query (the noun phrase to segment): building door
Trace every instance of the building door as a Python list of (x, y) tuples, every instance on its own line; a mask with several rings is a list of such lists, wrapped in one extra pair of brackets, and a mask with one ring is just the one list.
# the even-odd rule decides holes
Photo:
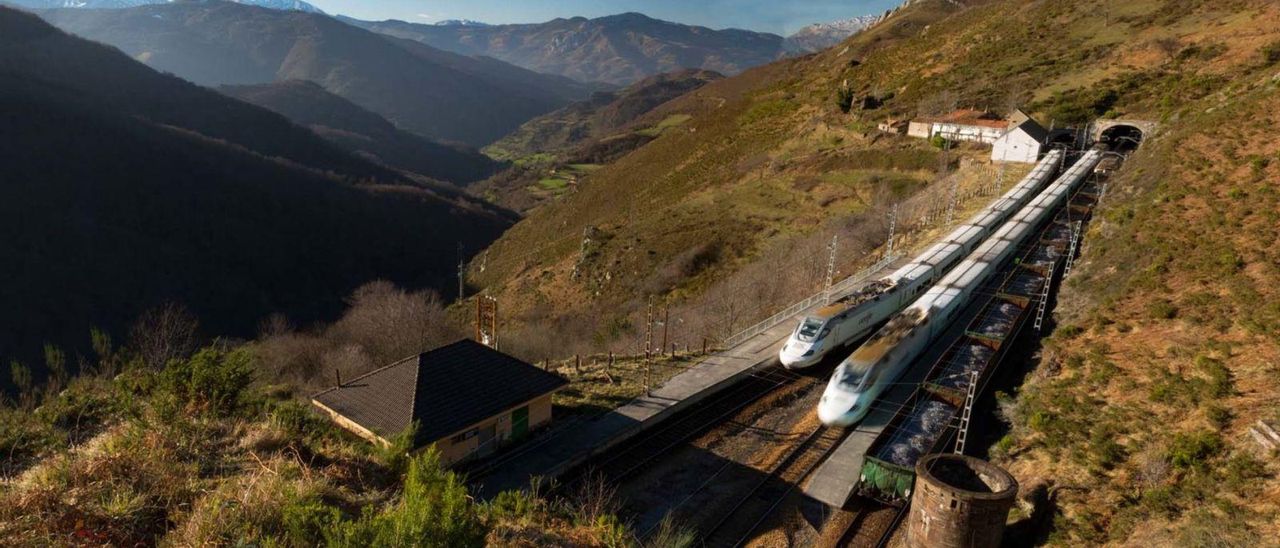
[(497, 442), (495, 438), (496, 430), (496, 425), (492, 423), (479, 429), (478, 438), (478, 444), (475, 451), (477, 457), (482, 457), (493, 453), (496, 448)]
[(516, 409), (512, 413), (512, 437), (516, 439), (520, 439), (527, 435), (529, 426), (529, 408), (527, 406)]

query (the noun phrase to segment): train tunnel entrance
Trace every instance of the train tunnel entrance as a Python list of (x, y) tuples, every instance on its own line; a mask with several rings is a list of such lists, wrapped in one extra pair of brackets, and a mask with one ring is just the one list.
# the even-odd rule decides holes
[(1116, 124), (1102, 131), (1099, 137), (1099, 141), (1104, 144), (1108, 145), (1111, 150), (1123, 154), (1127, 154), (1137, 149), (1141, 143), (1144, 136), (1143, 130), (1133, 125), (1121, 124)]

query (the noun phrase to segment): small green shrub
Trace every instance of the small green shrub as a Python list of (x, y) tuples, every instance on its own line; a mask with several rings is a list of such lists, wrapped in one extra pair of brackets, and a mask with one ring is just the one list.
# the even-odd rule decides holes
[(1168, 460), (1173, 466), (1183, 469), (1205, 469), (1209, 460), (1221, 452), (1223, 448), (1223, 441), (1217, 433), (1208, 431), (1201, 431), (1192, 433), (1180, 433), (1175, 436), (1168, 451)]
[(1177, 314), (1177, 307), (1167, 300), (1162, 299), (1151, 303), (1148, 308), (1150, 316), (1155, 319), (1173, 319)]
[(335, 508), (315, 499), (295, 499), (281, 508), (281, 521), (284, 539), (288, 545), (297, 547), (316, 546), (325, 538), (326, 531), (341, 519), (341, 513)]
[(1246, 454), (1238, 454), (1232, 456), (1222, 469), (1223, 481), (1227, 488), (1236, 493), (1248, 494), (1259, 489), (1261, 483), (1255, 480), (1268, 477), (1268, 473), (1264, 463)]
[(327, 544), (332, 547), (400, 546), (458, 547), (483, 546), (489, 526), (481, 517), (460, 478), (441, 466), (438, 453), (433, 449), (429, 449), (410, 460), (401, 498), (396, 504), (379, 512), (368, 506), (358, 520), (334, 522), (326, 531)]
[(1228, 427), (1232, 418), (1232, 414), (1230, 410), (1223, 406), (1215, 404), (1211, 404), (1205, 407), (1206, 419), (1216, 428), (1220, 430), (1224, 429)]
[(228, 352), (211, 347), (201, 350), (187, 360), (172, 360), (159, 375), (158, 396), (162, 403), (176, 409), (186, 406), (194, 406), (224, 416), (236, 414), (244, 402), (245, 391), (253, 380), (251, 356), (247, 350), (239, 349)]
[(1084, 328), (1078, 325), (1070, 324), (1066, 325), (1062, 325), (1056, 329), (1056, 335), (1064, 339), (1072, 339), (1078, 336), (1084, 332)]
[(1125, 460), (1128, 454), (1126, 448), (1115, 440), (1115, 434), (1105, 429), (1096, 429), (1092, 436), (1090, 449), (1098, 466), (1108, 471)]
[(0, 453), (4, 458), (0, 460), (0, 476), (7, 477), (25, 468), (43, 453), (64, 446), (66, 441), (63, 435), (43, 421), (35, 420), (24, 411), (0, 407)]
[(1175, 494), (1172, 488), (1167, 486), (1163, 486), (1144, 492), (1142, 498), (1142, 505), (1149, 511), (1162, 515), (1169, 516), (1175, 515), (1178, 510)]
[(842, 87), (837, 91), (836, 98), (836, 103), (841, 112), (846, 114), (850, 112), (854, 96), (854, 91), (847, 87)]
[(1207, 356), (1197, 356), (1196, 365), (1208, 378), (1208, 395), (1217, 398), (1223, 398), (1235, 393), (1232, 373), (1221, 361)]
[(686, 548), (694, 546), (698, 539), (693, 531), (679, 527), (669, 513), (659, 524), (657, 531), (646, 541), (645, 546), (653, 548)]
[(1259, 50), (1265, 64), (1270, 65), (1280, 62), (1280, 41), (1276, 41), (1265, 45)]
[(386, 445), (374, 444), (375, 453), (380, 461), (388, 467), (397, 471), (404, 471), (413, 459), (412, 454), (414, 437), (419, 425), (417, 423), (413, 423), (403, 431), (386, 441), (390, 442)]
[(291, 434), (307, 439), (312, 438), (320, 434), (330, 432), (329, 423), (312, 411), (307, 404), (293, 399), (289, 399), (276, 402), (271, 407), (270, 418), (272, 422)]

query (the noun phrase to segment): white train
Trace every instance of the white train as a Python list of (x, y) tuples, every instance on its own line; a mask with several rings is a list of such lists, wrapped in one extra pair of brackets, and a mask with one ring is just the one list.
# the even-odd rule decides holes
[(1089, 175), (1102, 157), (1101, 151), (1091, 150), (1085, 154), (1059, 178), (1005, 224), (982, 245), (922, 296), (891, 320), (837, 367), (825, 390), (818, 406), (818, 416), (822, 423), (832, 426), (851, 426), (862, 419), (876, 400), (927, 347), (934, 338), (947, 329), (967, 303), (971, 294), (997, 273), (1025, 239), (1033, 234)]
[(779, 352), (779, 359), (784, 368), (795, 369), (809, 367), (821, 361), (829, 352), (858, 340), (902, 308), (960, 261), (1006, 220), (1028, 202), (1052, 179), (1061, 161), (1061, 150), (1053, 150), (1044, 157), (1031, 172), (1009, 191), (907, 264), (886, 277), (803, 318)]

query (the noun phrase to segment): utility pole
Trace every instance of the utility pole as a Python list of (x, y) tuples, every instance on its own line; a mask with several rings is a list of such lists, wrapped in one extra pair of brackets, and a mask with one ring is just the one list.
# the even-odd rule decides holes
[(645, 347), (644, 351), (646, 363), (650, 362), (649, 361), (652, 348), (653, 334), (653, 311), (652, 296), (649, 296), (646, 314)]
[(887, 237), (885, 258), (890, 259), (893, 257), (895, 241), (896, 222), (898, 216), (899, 204), (895, 203), (892, 208), (890, 214), (890, 223)]
[(459, 260), (457, 273), (458, 281), (458, 299), (462, 301), (465, 297), (465, 289), (464, 285), (465, 275), (465, 266), (463, 261)]
[(465, 265), (463, 259), (463, 246), (461, 242), (457, 242), (457, 248), (458, 268), (457, 273), (459, 290), (458, 291), (458, 300), (463, 300), (465, 297), (465, 288), (464, 284), (465, 280)]
[(669, 329), (669, 305), (664, 305), (664, 313), (663, 328), (662, 345), (660, 348), (660, 353), (667, 348)]
[(829, 257), (824, 284), (825, 302), (829, 305), (831, 298), (830, 291), (833, 281), (838, 240), (838, 234), (833, 236), (829, 248)]
[(955, 211), (957, 205), (959, 189), (958, 188), (959, 181), (958, 177), (953, 177), (951, 186), (949, 188), (948, 202), (946, 210), (944, 226), (948, 226), (952, 223)]
[(477, 298), (476, 335), (476, 341), (496, 349), (497, 347), (497, 321), (498, 307), (496, 298), (485, 295)]

